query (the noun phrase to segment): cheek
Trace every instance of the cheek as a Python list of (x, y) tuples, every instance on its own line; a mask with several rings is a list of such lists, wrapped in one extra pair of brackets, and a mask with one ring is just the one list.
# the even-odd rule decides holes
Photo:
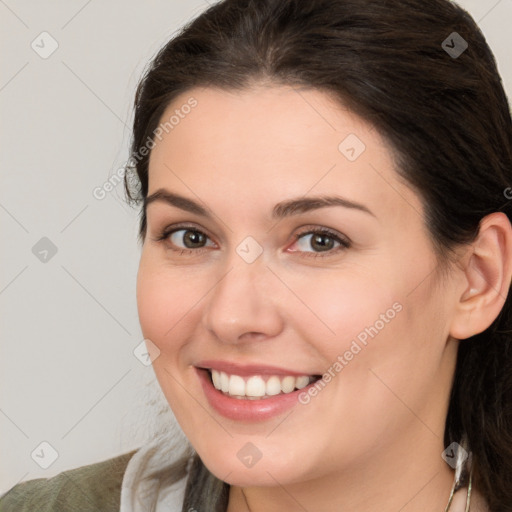
[(353, 340), (359, 340), (362, 346), (374, 335), (389, 329), (402, 308), (398, 288), (394, 290), (392, 282), (381, 282), (377, 287), (372, 276), (361, 271), (343, 269), (309, 276), (299, 275), (289, 279), (290, 287), (301, 300), (291, 297), (288, 303), (287, 312), (306, 339), (315, 345), (332, 360), (349, 348)]
[(184, 424), (187, 431), (194, 430), (194, 418), (187, 414), (187, 407), (189, 396), (179, 382), (175, 375), (177, 370), (185, 371), (186, 369), (180, 357), (187, 342), (191, 337), (191, 327), (197, 321), (194, 307), (204, 293), (197, 282), (191, 285), (191, 280), (183, 272), (172, 269), (156, 259), (150, 254), (142, 254), (137, 277), (137, 303), (140, 326), (145, 339), (149, 339), (161, 351), (152, 364), (155, 375), (174, 414), (179, 421), (185, 416), (191, 424)]
[[(386, 410), (400, 408), (401, 404), (386, 386), (415, 403), (426, 388), (426, 383), (435, 376), (442, 353), (443, 329), (442, 307), (426, 284), (417, 288), (411, 294), (411, 281), (405, 273), (389, 268), (374, 275), (369, 272), (358, 271), (354, 268), (337, 273), (331, 272), (322, 276), (316, 275), (314, 279), (299, 277), (289, 281), (290, 287), (303, 299), (304, 305), (291, 301), (287, 311), (304, 339), (314, 346), (325, 364), (325, 377), (334, 383), (341, 402), (349, 406), (344, 410), (358, 411), (363, 403), (371, 410), (379, 411), (386, 417)], [(411, 374), (415, 375), (415, 384), (411, 383)]]
[(144, 337), (149, 339), (157, 345), (164, 354), (168, 349), (168, 343), (178, 343), (182, 338), (183, 330), (190, 322), (194, 314), (194, 307), (200, 300), (204, 293), (199, 283), (193, 280), (184, 272), (169, 268), (149, 256), (143, 255), (140, 262), (137, 278), (137, 304), (140, 324)]

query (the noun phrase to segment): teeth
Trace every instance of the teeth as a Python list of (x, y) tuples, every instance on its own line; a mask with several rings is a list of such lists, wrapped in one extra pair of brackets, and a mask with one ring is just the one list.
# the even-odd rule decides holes
[(281, 384), (280, 379), (276, 376), (271, 376), (268, 380), (266, 384), (266, 394), (270, 396), (276, 395), (282, 392)]
[(235, 375), (231, 375), (229, 382), (229, 394), (235, 396), (239, 395), (244, 396), (246, 392), (245, 387), (245, 382), (242, 377)]
[(265, 381), (264, 377), (256, 375), (246, 379), (237, 375), (231, 375), (212, 369), (210, 371), (214, 387), (219, 390), (232, 396), (252, 399), (273, 396), (282, 393), (288, 393), (292, 392), (296, 389), (302, 389), (314, 380), (314, 377), (306, 376), (301, 376), (297, 377), (291, 376), (280, 377), (276, 376), (270, 376)]
[[(246, 384), (245, 391), (245, 395), (249, 397), (260, 397), (266, 395), (266, 385), (262, 378), (254, 376), (249, 378)], [(241, 395), (243, 393), (238, 393)]]
[(309, 377), (305, 376), (301, 376), (296, 379), (296, 384), (294, 385), (298, 388), (296, 389), (301, 389), (308, 385), (310, 382), (310, 381)]
[(220, 373), (216, 371), (215, 373), (212, 373), (212, 377), (214, 386), (216, 389), (221, 389), (221, 377)]
[(220, 375), (220, 384), (221, 384), (220, 388), (224, 393), (228, 393), (229, 389), (229, 380), (230, 380), (227, 374), (223, 372), (221, 372)]
[(292, 376), (286, 376), (281, 382), (281, 387), (283, 392), (286, 393), (292, 392), (295, 388), (296, 378)]

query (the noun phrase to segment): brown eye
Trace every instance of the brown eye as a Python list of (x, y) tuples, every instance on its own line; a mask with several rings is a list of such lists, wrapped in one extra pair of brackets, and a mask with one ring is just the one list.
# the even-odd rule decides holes
[(298, 246), (298, 249), (292, 249), (292, 251), (304, 252), (306, 256), (320, 256), (333, 254), (350, 247), (350, 242), (342, 237), (328, 230), (323, 229), (321, 230), (312, 230), (297, 234), (295, 246)]
[(165, 244), (166, 249), (179, 254), (197, 255), (205, 250), (206, 247), (211, 246), (215, 247), (215, 243), (202, 231), (192, 226), (184, 225), (178, 226), (169, 226), (161, 231), (154, 239), (156, 242)]
[(188, 249), (196, 249), (204, 247), (209, 237), (200, 231), (191, 229), (179, 229), (173, 231), (168, 234), (168, 238), (172, 243), (178, 247), (183, 243), (183, 248)]

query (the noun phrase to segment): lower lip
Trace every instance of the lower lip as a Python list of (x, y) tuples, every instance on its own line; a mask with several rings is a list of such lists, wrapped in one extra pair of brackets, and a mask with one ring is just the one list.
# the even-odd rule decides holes
[(277, 395), (268, 398), (256, 400), (246, 399), (237, 399), (226, 395), (214, 387), (207, 370), (195, 368), (204, 391), (205, 395), (213, 409), (223, 416), (232, 420), (252, 422), (263, 421), (275, 417), (290, 409), (298, 403), (298, 395), (306, 390), (315, 383), (312, 383), (301, 389), (290, 393)]

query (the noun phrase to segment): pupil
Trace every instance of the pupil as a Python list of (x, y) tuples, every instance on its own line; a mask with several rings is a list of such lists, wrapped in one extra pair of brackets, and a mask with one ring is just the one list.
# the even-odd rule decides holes
[[(317, 243), (320, 249), (331, 248), (331, 247), (333, 240), (326, 235), (318, 234), (314, 236), (312, 241), (315, 246)], [(321, 242), (322, 239), (326, 240), (325, 244)]]
[[(200, 233), (192, 231), (187, 231), (185, 237), (185, 244), (189, 247), (195, 247), (194, 244), (201, 244), (203, 237), (204, 236)], [(193, 245), (189, 246), (189, 241)]]

